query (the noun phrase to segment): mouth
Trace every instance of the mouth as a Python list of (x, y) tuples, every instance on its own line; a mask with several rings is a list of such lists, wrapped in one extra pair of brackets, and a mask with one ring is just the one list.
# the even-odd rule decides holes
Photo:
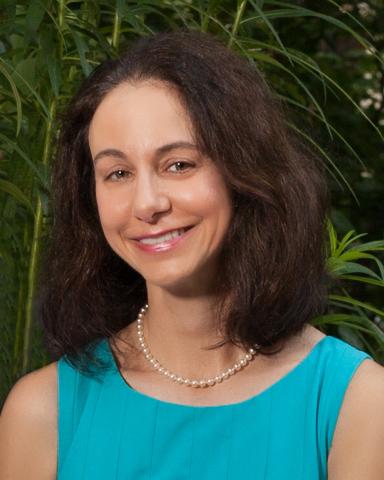
[(141, 243), (146, 244), (155, 244), (160, 243), (163, 241), (167, 241), (183, 234), (193, 226), (187, 226), (189, 227), (185, 227), (178, 229), (176, 229), (161, 235), (144, 238), (136, 240)]
[(195, 225), (191, 225), (183, 228), (174, 230), (166, 234), (155, 237), (140, 239), (142, 240), (135, 240), (135, 244), (142, 250), (150, 253), (167, 251), (181, 244), (186, 239), (189, 237), (191, 231)]

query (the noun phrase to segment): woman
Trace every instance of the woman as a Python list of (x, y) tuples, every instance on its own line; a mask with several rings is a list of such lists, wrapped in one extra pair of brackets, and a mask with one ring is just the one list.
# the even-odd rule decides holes
[[(367, 354), (311, 326), (310, 320), (326, 310), (325, 220), (329, 204), (323, 169), (285, 126), (285, 116), (254, 65), (232, 52), (208, 34), (182, 30), (140, 39), (121, 58), (103, 63), (84, 83), (70, 105), (63, 121), (57, 157), (53, 167), (54, 223), (52, 243), (42, 277), (41, 316), (48, 347), (56, 361), (23, 377), (13, 388), (3, 409), (0, 478), (25, 479), (209, 479), (380, 479), (384, 468), (379, 446), (384, 434), (384, 378), (383, 369)], [(375, 429), (370, 422), (371, 412), (376, 412)]]

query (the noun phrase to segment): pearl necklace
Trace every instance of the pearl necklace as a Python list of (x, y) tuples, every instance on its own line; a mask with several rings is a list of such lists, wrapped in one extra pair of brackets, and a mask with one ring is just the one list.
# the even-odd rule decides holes
[[(247, 354), (243, 357), (230, 368), (214, 377), (208, 379), (198, 380), (191, 380), (187, 378), (184, 378), (168, 370), (160, 364), (156, 358), (154, 358), (144, 340), (143, 325), (142, 318), (149, 307), (147, 303), (141, 310), (137, 318), (137, 332), (140, 345), (146, 359), (149, 361), (153, 368), (173, 381), (187, 386), (198, 387), (203, 387), (212, 386), (225, 380), (244, 368), (253, 358), (257, 351), (251, 348), (249, 349)], [(259, 345), (255, 344), (255, 349), (259, 348)]]

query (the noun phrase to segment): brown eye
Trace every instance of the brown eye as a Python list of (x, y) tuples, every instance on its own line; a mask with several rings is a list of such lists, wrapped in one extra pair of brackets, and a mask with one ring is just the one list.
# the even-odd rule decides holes
[[(175, 165), (179, 166), (178, 167), (182, 166), (186, 166), (185, 165), (193, 168), (194, 165), (190, 163), (183, 161), (178, 161), (174, 163), (169, 167), (169, 168)], [(186, 170), (186, 168), (182, 168), (182, 169), (175, 172), (176, 173), (181, 173)]]
[(108, 175), (106, 179), (108, 180), (115, 181), (120, 181), (125, 175), (130, 173), (124, 170), (120, 169), (118, 170), (117, 170)]

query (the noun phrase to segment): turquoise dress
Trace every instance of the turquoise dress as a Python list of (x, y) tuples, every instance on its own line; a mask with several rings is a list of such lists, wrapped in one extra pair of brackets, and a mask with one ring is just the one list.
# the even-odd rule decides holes
[(87, 377), (72, 368), (63, 355), (58, 362), (58, 480), (278, 480), (323, 480), (327, 478), (327, 461), (338, 416), (346, 390), (356, 370), (363, 361), (371, 356), (335, 337), (327, 336), (320, 340), (304, 359), (282, 378), (259, 394), (238, 403), (215, 406), (190, 406), (163, 401), (135, 390), (127, 384), (118, 369), (107, 338), (98, 341), (96, 351), (111, 361), (112, 368), (98, 380)]

